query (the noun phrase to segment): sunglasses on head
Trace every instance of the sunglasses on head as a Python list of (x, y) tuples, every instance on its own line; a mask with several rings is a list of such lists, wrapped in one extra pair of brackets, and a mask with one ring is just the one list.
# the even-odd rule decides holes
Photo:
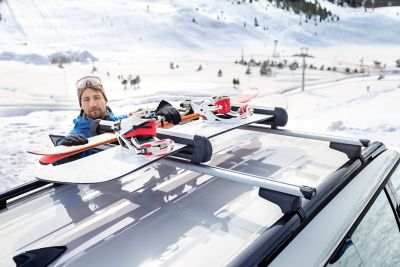
[(76, 85), (78, 90), (82, 90), (88, 88), (102, 88), (102, 84), (100, 78), (95, 76), (87, 76), (80, 79), (76, 82)]

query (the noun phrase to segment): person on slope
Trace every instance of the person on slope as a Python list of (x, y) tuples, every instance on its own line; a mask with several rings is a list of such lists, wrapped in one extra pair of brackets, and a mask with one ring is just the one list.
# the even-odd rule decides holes
[[(76, 81), (78, 99), (81, 110), (79, 116), (73, 120), (74, 124), (74, 127), (68, 135), (58, 141), (56, 145), (61, 145), (70, 146), (86, 144), (88, 142), (88, 138), (92, 136), (91, 130), (91, 126), (94, 120), (98, 119), (116, 121), (128, 117), (128, 115), (124, 115), (116, 116), (107, 105), (108, 101), (104, 88), (99, 77), (91, 76), (86, 76)], [(167, 102), (162, 100), (159, 104), (155, 112), (156, 115), (160, 116), (164, 116), (167, 121), (177, 124), (181, 121), (181, 117), (178, 111)]]

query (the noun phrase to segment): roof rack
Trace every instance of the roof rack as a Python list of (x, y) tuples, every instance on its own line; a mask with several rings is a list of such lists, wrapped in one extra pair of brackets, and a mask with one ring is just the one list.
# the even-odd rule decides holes
[[(302, 198), (310, 200), (315, 196), (317, 192), (316, 188), (305, 186), (301, 186), (285, 183), (269, 178), (230, 170), (186, 160), (178, 155), (174, 156), (162, 159), (161, 163), (180, 168), (235, 181), (248, 184), (259, 187), (259, 196), (276, 204), (277, 204), (285, 214), (297, 212), (301, 214), (301, 208)], [(267, 110), (266, 109), (256, 110), (256, 114), (261, 112), (275, 115), (272, 120), (261, 123), (254, 123), (249, 125), (238, 127), (241, 129), (265, 133), (296, 137), (329, 142), (329, 147), (335, 150), (345, 153), (349, 159), (354, 159), (359, 158), (363, 161), (361, 155), (362, 151), (362, 147), (369, 147), (370, 141), (366, 139), (355, 139), (311, 133), (296, 131), (277, 129), (277, 126), (286, 125), (287, 119), (287, 112), (282, 109), (276, 108)]]

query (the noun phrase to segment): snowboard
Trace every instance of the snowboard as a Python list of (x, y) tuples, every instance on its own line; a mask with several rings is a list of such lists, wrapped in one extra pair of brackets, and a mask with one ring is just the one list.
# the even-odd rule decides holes
[(119, 178), (142, 168), (157, 161), (161, 158), (168, 156), (175, 155), (180, 151), (188, 146), (188, 143), (180, 142), (176, 140), (188, 140), (193, 139), (195, 135), (202, 135), (207, 138), (211, 138), (245, 125), (265, 121), (272, 118), (274, 115), (255, 114), (237, 123), (221, 124), (215, 123), (211, 124), (205, 122), (201, 119), (186, 124), (180, 125), (167, 129), (157, 129), (157, 136), (167, 137), (175, 141), (175, 145), (172, 151), (166, 155), (152, 157), (132, 154), (130, 151), (118, 146), (106, 150), (71, 162), (55, 166), (49, 165), (40, 170), (36, 177), (39, 179), (57, 183), (87, 184), (104, 182)]

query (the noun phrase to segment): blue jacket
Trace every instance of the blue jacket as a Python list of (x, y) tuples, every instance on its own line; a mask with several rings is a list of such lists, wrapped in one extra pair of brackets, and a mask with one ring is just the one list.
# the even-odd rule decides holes
[[(74, 128), (71, 131), (67, 136), (74, 134), (83, 134), (86, 138), (92, 137), (91, 130), (90, 132), (92, 121), (93, 123), (93, 119), (87, 118), (83, 112), (83, 110), (81, 110), (80, 115), (76, 118), (73, 120), (74, 124)], [(115, 121), (117, 121), (121, 119), (127, 118), (127, 115), (125, 115), (115, 116), (114, 114), (108, 106), (107, 108), (107, 112), (108, 118), (107, 116), (106, 120)]]

